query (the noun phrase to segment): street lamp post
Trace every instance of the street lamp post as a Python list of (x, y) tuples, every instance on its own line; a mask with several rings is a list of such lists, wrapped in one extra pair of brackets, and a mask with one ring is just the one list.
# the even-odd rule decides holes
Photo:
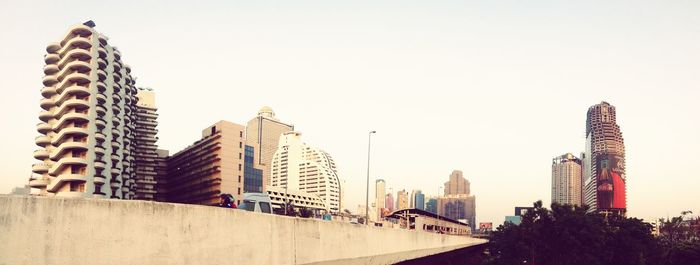
[(368, 202), (369, 196), (369, 183), (370, 163), (370, 158), (371, 142), (371, 138), (372, 134), (376, 133), (376, 131), (370, 131), (368, 134), (368, 153), (367, 160), (368, 158), (367, 167), (367, 175), (366, 196), (366, 202), (365, 206), (366, 210), (366, 215), (365, 224), (368, 225), (369, 223), (369, 206)]
[(436, 206), (436, 213), (438, 221), (437, 223), (440, 231), (440, 222), (439, 207), (440, 209), (439, 203), (439, 199), (440, 189), (442, 189), (442, 186), (439, 186), (438, 189), (437, 193)]

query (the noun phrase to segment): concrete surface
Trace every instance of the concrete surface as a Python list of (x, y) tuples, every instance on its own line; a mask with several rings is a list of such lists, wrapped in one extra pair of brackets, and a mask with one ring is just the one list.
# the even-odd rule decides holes
[(346, 223), (294, 218), (213, 207), (140, 201), (36, 197), (0, 195), (0, 264), (248, 264), (389, 264), (485, 243), (486, 240), (388, 228), (368, 227)]

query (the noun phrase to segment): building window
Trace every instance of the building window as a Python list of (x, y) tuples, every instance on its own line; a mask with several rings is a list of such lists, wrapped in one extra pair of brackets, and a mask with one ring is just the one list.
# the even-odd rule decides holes
[(216, 133), (216, 126), (213, 126), (211, 129), (211, 133), (212, 135)]
[(239, 142), (239, 148), (242, 148), (242, 142)]
[(243, 131), (240, 131), (239, 133), (239, 137), (241, 137), (242, 139), (243, 135)]
[(241, 177), (239, 174), (238, 179), (239, 184), (241, 181)]
[(241, 193), (241, 191), (240, 186), (237, 190), (239, 196)]
[(238, 164), (238, 169), (239, 171), (243, 169), (242, 168), (241, 164)]
[(242, 153), (239, 153), (239, 159), (242, 159)]

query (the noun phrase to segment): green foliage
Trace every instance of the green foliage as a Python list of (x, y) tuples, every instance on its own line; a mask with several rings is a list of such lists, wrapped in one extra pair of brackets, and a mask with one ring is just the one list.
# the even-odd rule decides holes
[[(656, 238), (652, 234), (652, 225), (639, 219), (613, 216), (607, 218), (595, 213), (589, 213), (587, 207), (553, 204), (550, 209), (542, 207), (542, 201), (534, 202), (534, 209), (523, 216), (520, 226), (509, 223), (500, 226), (493, 232), (489, 246), (490, 256), (485, 260), (486, 264), (498, 265), (503, 264), (586, 265), (651, 265), (700, 264), (700, 241), (693, 231), (686, 232), (677, 220), (670, 220), (673, 226), (668, 226), (669, 236)], [(670, 236), (684, 243), (670, 244)]]

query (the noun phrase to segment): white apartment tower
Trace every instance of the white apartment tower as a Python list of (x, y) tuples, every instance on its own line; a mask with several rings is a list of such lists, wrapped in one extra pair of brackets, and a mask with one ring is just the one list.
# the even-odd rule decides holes
[(292, 131), (284, 133), (280, 136), (278, 148), (273, 156), (271, 164), (271, 186), (276, 187), (283, 187), (290, 190), (297, 190), (302, 191), (319, 196), (324, 202), (329, 211), (336, 213), (340, 211), (340, 183), (335, 162), (329, 154), (321, 150), (307, 145), (301, 141), (301, 133)]
[(386, 184), (384, 180), (382, 179), (377, 179), (375, 185), (375, 198), (376, 220), (381, 220), (383, 210), (387, 208), (385, 204), (386, 200)]
[(144, 88), (139, 88), (137, 94), (136, 115), (134, 135), (135, 137), (135, 150), (134, 155), (135, 159), (135, 163), (134, 167), (136, 172), (135, 179), (136, 184), (135, 199), (146, 200), (155, 200), (157, 191), (156, 186), (159, 163), (159, 157), (157, 153), (157, 118), (158, 116), (155, 101), (155, 95), (152, 89)]
[(34, 157), (40, 161), (32, 166), (33, 173), (28, 184), (33, 188), (39, 189), (40, 194), (71, 197), (93, 197), (131, 199), (135, 197), (134, 136), (136, 112), (137, 92), (134, 79), (130, 75), (131, 69), (121, 61), (121, 55), (117, 48), (109, 45), (107, 37), (94, 30), (94, 24), (90, 21), (82, 25), (73, 26), (58, 42), (49, 44), (46, 49), (42, 96), (40, 103), (42, 110), (39, 115), (41, 122), (36, 126), (40, 135), (34, 140), (40, 148), (34, 152)]
[(554, 203), (576, 205), (582, 205), (583, 200), (582, 177), (582, 160), (569, 153), (568, 153), (561, 156), (554, 158), (552, 164), (552, 202)]

